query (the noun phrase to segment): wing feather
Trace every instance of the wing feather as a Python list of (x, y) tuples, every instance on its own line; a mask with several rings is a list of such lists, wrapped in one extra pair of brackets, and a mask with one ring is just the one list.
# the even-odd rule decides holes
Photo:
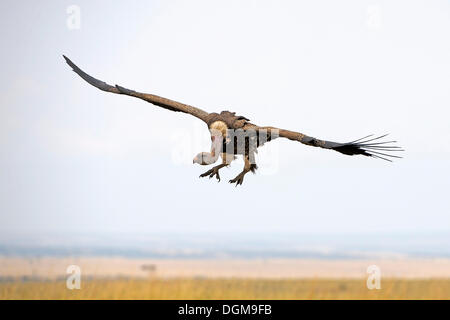
[(113, 86), (106, 83), (93, 77), (86, 73), (73, 63), (70, 59), (63, 55), (64, 58), (67, 63), (80, 77), (93, 86), (103, 91), (119, 94), (122, 94), (134, 97), (139, 98), (157, 106), (173, 111), (177, 112), (181, 112), (185, 113), (190, 114), (206, 122), (207, 122), (209, 113), (205, 111), (198, 108), (152, 94), (143, 93), (128, 89), (117, 85)]
[(279, 136), (311, 146), (334, 150), (347, 155), (362, 155), (381, 159), (391, 161), (389, 158), (401, 158), (400, 156), (392, 154), (393, 152), (404, 151), (402, 148), (391, 144), (397, 141), (381, 141), (379, 140), (387, 136), (387, 134), (373, 138), (372, 135), (346, 143), (341, 143), (330, 141), (317, 139), (298, 132), (287, 130), (271, 127), (257, 127), (263, 129), (270, 130), (273, 137)]

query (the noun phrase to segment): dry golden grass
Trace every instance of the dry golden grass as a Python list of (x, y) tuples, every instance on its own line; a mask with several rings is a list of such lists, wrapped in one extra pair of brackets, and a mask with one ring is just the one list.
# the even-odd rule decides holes
[(68, 290), (64, 281), (20, 282), (8, 282), (0, 283), (0, 299), (160, 299), (318, 299), (450, 299), (450, 279), (415, 280), (411, 279), (382, 279), (381, 290), (367, 290), (365, 279), (358, 280), (352, 279), (347, 280), (325, 279), (300, 279), (278, 280), (256, 279), (153, 279), (146, 280), (129, 279), (119, 279), (115, 280), (94, 280), (84, 281), (80, 290)]

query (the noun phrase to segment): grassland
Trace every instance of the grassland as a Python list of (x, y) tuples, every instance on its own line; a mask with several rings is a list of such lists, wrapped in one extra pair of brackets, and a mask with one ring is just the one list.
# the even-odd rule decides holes
[(80, 290), (67, 290), (65, 281), (7, 282), (0, 283), (0, 299), (143, 299), (446, 299), (450, 299), (450, 279), (431, 279), (427, 280), (413, 279), (383, 279), (380, 290), (367, 290), (365, 279), (350, 279), (346, 280), (332, 279), (291, 279), (281, 280), (259, 279), (118, 279), (114, 280), (94, 280), (84, 281)]

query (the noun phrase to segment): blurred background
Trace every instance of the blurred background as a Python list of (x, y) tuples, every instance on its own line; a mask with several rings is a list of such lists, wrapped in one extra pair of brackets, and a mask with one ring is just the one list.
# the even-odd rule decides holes
[[(450, 3), (446, 1), (325, 1), (130, 1), (126, 2), (80, 1), (1, 1), (0, 30), (2, 41), (0, 91), (0, 281), (37, 280), (66, 276), (66, 266), (77, 263), (89, 276), (147, 276), (149, 272), (164, 277), (227, 277), (302, 278), (306, 277), (365, 278), (368, 265), (377, 264), (384, 275), (395, 277), (450, 278), (449, 126), (450, 84)], [(243, 163), (241, 159), (221, 171), (222, 183), (197, 177), (208, 168), (192, 165), (193, 155), (209, 149), (208, 128), (194, 117), (168, 111), (136, 99), (101, 92), (84, 82), (66, 66), (61, 54), (67, 55), (86, 72), (107, 82), (187, 103), (211, 111), (232, 110), (260, 125), (271, 125), (301, 132), (323, 139), (346, 142), (371, 134), (387, 134), (405, 149), (404, 158), (392, 163), (361, 157), (351, 157), (279, 139), (260, 149), (257, 175), (247, 175), (243, 186), (236, 188), (226, 182), (240, 173)]]

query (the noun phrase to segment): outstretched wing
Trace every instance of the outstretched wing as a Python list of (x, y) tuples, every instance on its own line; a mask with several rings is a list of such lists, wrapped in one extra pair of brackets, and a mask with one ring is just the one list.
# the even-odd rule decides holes
[(206, 122), (208, 117), (209, 113), (198, 108), (178, 102), (155, 95), (151, 94), (142, 93), (127, 89), (117, 85), (113, 86), (108, 84), (93, 77), (89, 75), (83, 71), (70, 60), (70, 59), (63, 55), (63, 56), (67, 63), (73, 70), (76, 73), (87, 82), (97, 88), (101, 90), (113, 93), (127, 95), (139, 98), (158, 106), (172, 111), (178, 112), (182, 112), (190, 114)]
[(375, 137), (372, 135), (346, 143), (341, 143), (317, 139), (297, 132), (271, 127), (260, 127), (258, 128), (269, 130), (271, 131), (272, 136), (279, 136), (311, 146), (334, 150), (347, 155), (363, 155), (378, 158), (389, 161), (393, 161), (388, 158), (402, 158), (399, 156), (392, 153), (403, 151), (399, 146), (391, 145), (397, 141), (382, 141), (381, 139), (387, 136), (387, 134), (381, 136)]

